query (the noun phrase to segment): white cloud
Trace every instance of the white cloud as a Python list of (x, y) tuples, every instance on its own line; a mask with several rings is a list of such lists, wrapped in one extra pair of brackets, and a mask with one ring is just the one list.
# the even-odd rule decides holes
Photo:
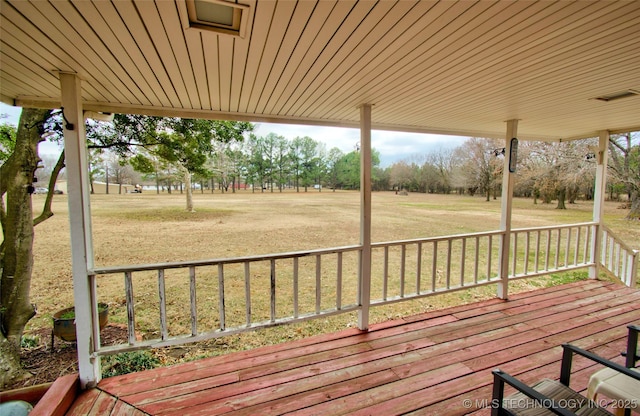
[[(372, 135), (372, 147), (379, 151), (381, 158), (381, 166), (385, 167), (399, 160), (410, 158), (414, 156), (420, 157), (443, 148), (452, 148), (461, 145), (467, 138), (465, 137), (385, 131), (373, 130)], [(264, 136), (270, 133), (275, 133), (290, 140), (299, 137), (309, 136), (316, 141), (326, 143), (327, 150), (336, 147), (345, 153), (352, 152), (360, 141), (360, 130), (352, 128), (326, 127), (315, 126), (262, 123), (256, 123), (255, 135)]]

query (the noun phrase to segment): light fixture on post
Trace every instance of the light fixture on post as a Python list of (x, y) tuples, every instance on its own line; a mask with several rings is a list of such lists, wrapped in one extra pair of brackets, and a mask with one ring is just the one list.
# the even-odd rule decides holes
[(244, 38), (246, 34), (246, 30), (250, 6), (222, 0), (186, 0), (186, 4), (188, 20), (188, 27), (201, 30), (233, 35)]

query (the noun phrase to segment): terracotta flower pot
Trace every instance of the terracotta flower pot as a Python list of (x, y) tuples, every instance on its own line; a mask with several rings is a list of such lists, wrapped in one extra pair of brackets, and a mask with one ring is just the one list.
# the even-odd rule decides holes
[[(76, 341), (76, 331), (74, 307), (69, 307), (56, 312), (53, 316), (53, 334), (66, 341)], [(99, 323), (100, 331), (104, 328), (108, 322), (108, 305), (103, 303), (98, 303)]]

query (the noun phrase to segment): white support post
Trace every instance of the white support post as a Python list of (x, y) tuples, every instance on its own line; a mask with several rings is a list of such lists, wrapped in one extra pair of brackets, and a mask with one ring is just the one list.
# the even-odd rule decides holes
[(597, 165), (596, 168), (596, 175), (594, 193), (593, 220), (596, 224), (596, 228), (594, 233), (592, 233), (591, 254), (591, 261), (595, 264), (589, 270), (589, 278), (594, 279), (598, 277), (600, 266), (600, 258), (602, 239), (602, 228), (603, 222), (604, 204), (606, 192), (606, 178), (609, 135), (609, 131), (599, 131), (599, 143), (596, 158)]
[(362, 251), (360, 269), (360, 287), (359, 300), (361, 308), (359, 312), (358, 323), (359, 329), (363, 330), (367, 330), (369, 325), (369, 317), (371, 282), (371, 181), (372, 160), (371, 155), (371, 104), (365, 104), (360, 108), (361, 122), (361, 134), (360, 147), (361, 151), (360, 160), (360, 166), (361, 170), (360, 177), (361, 212), (360, 221), (360, 243), (362, 246)]
[(81, 82), (79, 77), (72, 73), (60, 73), (61, 91), (61, 100), (63, 112), (65, 163), (67, 179), (72, 265), (79, 373), (81, 388), (94, 387), (100, 379), (100, 359), (93, 356), (93, 316), (97, 314), (97, 305), (95, 301), (95, 288), (88, 275), (88, 271), (94, 267), (90, 210), (89, 186), (86, 136), (81, 97)]
[(497, 295), (500, 299), (508, 299), (508, 284), (510, 244), (513, 192), (515, 180), (515, 176), (510, 169), (510, 164), (515, 168), (517, 160), (510, 160), (516, 155), (512, 155), (512, 150), (513, 138), (517, 138), (517, 128), (518, 120), (508, 120), (507, 126), (503, 172), (501, 206), (501, 218), (500, 229), (503, 233), (500, 243), (499, 275), (500, 281), (498, 282)]

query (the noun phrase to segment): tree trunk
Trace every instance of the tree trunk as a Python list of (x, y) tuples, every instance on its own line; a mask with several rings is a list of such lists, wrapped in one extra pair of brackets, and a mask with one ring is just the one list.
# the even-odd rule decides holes
[(631, 196), (631, 208), (626, 218), (628, 220), (640, 220), (640, 194), (637, 192), (633, 192)]
[(556, 208), (557, 209), (566, 209), (565, 203), (566, 195), (566, 191), (565, 187), (562, 187), (558, 189), (557, 194), (558, 202)]
[(183, 172), (186, 192), (186, 210), (189, 212), (195, 212), (193, 202), (193, 194), (191, 178), (191, 174), (185, 167), (182, 168)]
[[(38, 143), (42, 140), (40, 127), (50, 114), (49, 110), (31, 109), (23, 109), (18, 127), (14, 152), (0, 168), (0, 220), (4, 238), (0, 255), (0, 267), (1, 271), (0, 292), (0, 388), (29, 374), (21, 368), (19, 353), (22, 334), (27, 323), (35, 314), (35, 307), (29, 302), (30, 286), (33, 264), (33, 249), (34, 227), (31, 194), (33, 190), (32, 182), (38, 163)], [(6, 193), (6, 210), (3, 199)]]

